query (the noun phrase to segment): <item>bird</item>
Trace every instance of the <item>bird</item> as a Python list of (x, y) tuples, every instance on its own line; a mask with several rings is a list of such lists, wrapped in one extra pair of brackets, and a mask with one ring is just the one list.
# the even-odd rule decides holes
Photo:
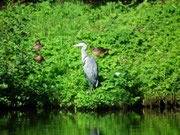
[(136, 30), (140, 32), (143, 28), (144, 30), (144, 27), (136, 27)]
[(41, 55), (37, 55), (34, 59), (35, 61), (41, 63), (44, 59)]
[[(35, 44), (33, 48), (35, 50), (39, 52), (41, 47), (45, 47), (44, 46), (43, 44), (42, 46), (39, 40), (37, 40), (36, 39)], [(42, 56), (37, 53), (36, 57), (34, 59), (35, 61), (40, 63), (44, 60), (43, 56)]]
[(90, 55), (87, 55), (86, 51), (87, 49), (88, 48), (86, 43), (82, 41), (80, 42), (79, 43), (72, 46), (73, 47), (82, 47), (81, 51), (82, 59), (81, 59), (83, 63), (83, 67), (85, 79), (86, 77), (88, 81), (90, 86), (91, 86), (92, 90), (93, 90), (97, 87), (99, 82), (98, 79), (98, 65), (94, 57)]
[(35, 44), (33, 48), (34, 50), (39, 51), (40, 51), (40, 48), (45, 46), (43, 44), (42, 46), (39, 40), (36, 40)]
[(91, 52), (96, 56), (101, 56), (102, 54), (107, 55), (109, 54), (110, 49), (104, 49), (103, 47), (99, 47), (95, 48), (94, 46), (90, 46)]

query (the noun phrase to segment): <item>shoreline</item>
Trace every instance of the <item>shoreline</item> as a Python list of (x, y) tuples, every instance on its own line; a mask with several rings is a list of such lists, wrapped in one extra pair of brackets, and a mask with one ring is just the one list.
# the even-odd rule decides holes
[(68, 107), (61, 107), (57, 105), (53, 105), (49, 106), (39, 107), (28, 105), (24, 106), (16, 107), (0, 106), (1, 110), (12, 111), (20, 111), (33, 110), (37, 110), (41, 109), (46, 110), (58, 110), (74, 112), (103, 112), (116, 111), (129, 110), (127, 111), (134, 110), (142, 110), (146, 109), (151, 110), (158, 110), (162, 112), (166, 110), (174, 110), (178, 112), (180, 111), (180, 103), (179, 101), (174, 104), (164, 104), (162, 100), (158, 101), (160, 102), (159, 106), (158, 104), (146, 104), (146, 106), (143, 102), (145, 101), (141, 100), (143, 101), (137, 103), (133, 105), (128, 105), (124, 103), (119, 103), (119, 105), (109, 106), (98, 106), (98, 107), (94, 109), (80, 108), (72, 107), (74, 106)]

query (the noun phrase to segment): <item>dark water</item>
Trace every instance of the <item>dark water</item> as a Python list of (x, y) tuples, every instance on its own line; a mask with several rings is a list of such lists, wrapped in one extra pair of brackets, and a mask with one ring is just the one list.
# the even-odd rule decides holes
[(0, 135), (180, 135), (180, 113), (170, 112), (172, 113), (166, 111), (162, 113), (154, 111), (145, 110), (140, 113), (132, 112), (134, 111), (128, 112), (115, 112), (103, 113), (99, 114), (95, 113), (74, 113), (58, 111), (44, 111), (42, 110), (34, 111), (12, 111), (10, 112), (0, 111)]

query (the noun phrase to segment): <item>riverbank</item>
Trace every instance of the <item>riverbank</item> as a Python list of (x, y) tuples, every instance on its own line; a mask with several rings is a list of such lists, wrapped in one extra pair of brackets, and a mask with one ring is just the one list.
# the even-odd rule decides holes
[[(25, 106), (32, 107), (49, 107), (72, 108), (76, 110), (91, 110), (103, 108), (118, 108), (138, 106), (167, 108), (179, 108), (180, 102), (180, 81), (179, 76), (180, 72), (179, 67), (180, 67), (179, 52), (180, 48), (179, 44), (180, 26), (179, 20), (180, 8), (180, 4), (178, 1), (156, 2), (144, 2), (136, 6), (128, 5), (124, 5), (120, 2), (107, 2), (106, 4), (94, 6), (80, 2), (68, 2), (52, 3), (45, 1), (46, 2), (23, 4), (20, 5), (16, 4), (0, 11), (0, 42), (1, 54), (0, 63), (2, 68), (0, 70), (0, 106), (13, 108), (17, 108)], [(83, 72), (81, 60), (80, 48), (72, 48), (72, 45), (76, 44), (81, 41), (86, 42), (88, 46), (87, 55), (92, 55), (89, 47), (92, 45), (96, 47), (102, 47), (110, 49), (109, 55), (100, 57), (94, 56), (99, 66), (99, 85), (96, 90), (91, 91)], [(41, 44), (45, 46), (38, 51), (32, 49), (36, 40), (40, 40)], [(34, 60), (38, 55), (43, 56), (43, 62), (38, 62)]]

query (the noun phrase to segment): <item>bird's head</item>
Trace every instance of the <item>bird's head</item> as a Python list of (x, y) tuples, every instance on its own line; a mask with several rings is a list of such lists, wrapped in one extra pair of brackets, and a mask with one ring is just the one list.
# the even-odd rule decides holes
[(79, 43), (72, 46), (72, 47), (76, 47), (87, 46), (85, 42), (82, 41), (80, 42)]
[(40, 41), (38, 40), (36, 40), (35, 44), (38, 45), (40, 45)]
[(90, 49), (93, 50), (95, 49), (94, 46), (90, 46)]

